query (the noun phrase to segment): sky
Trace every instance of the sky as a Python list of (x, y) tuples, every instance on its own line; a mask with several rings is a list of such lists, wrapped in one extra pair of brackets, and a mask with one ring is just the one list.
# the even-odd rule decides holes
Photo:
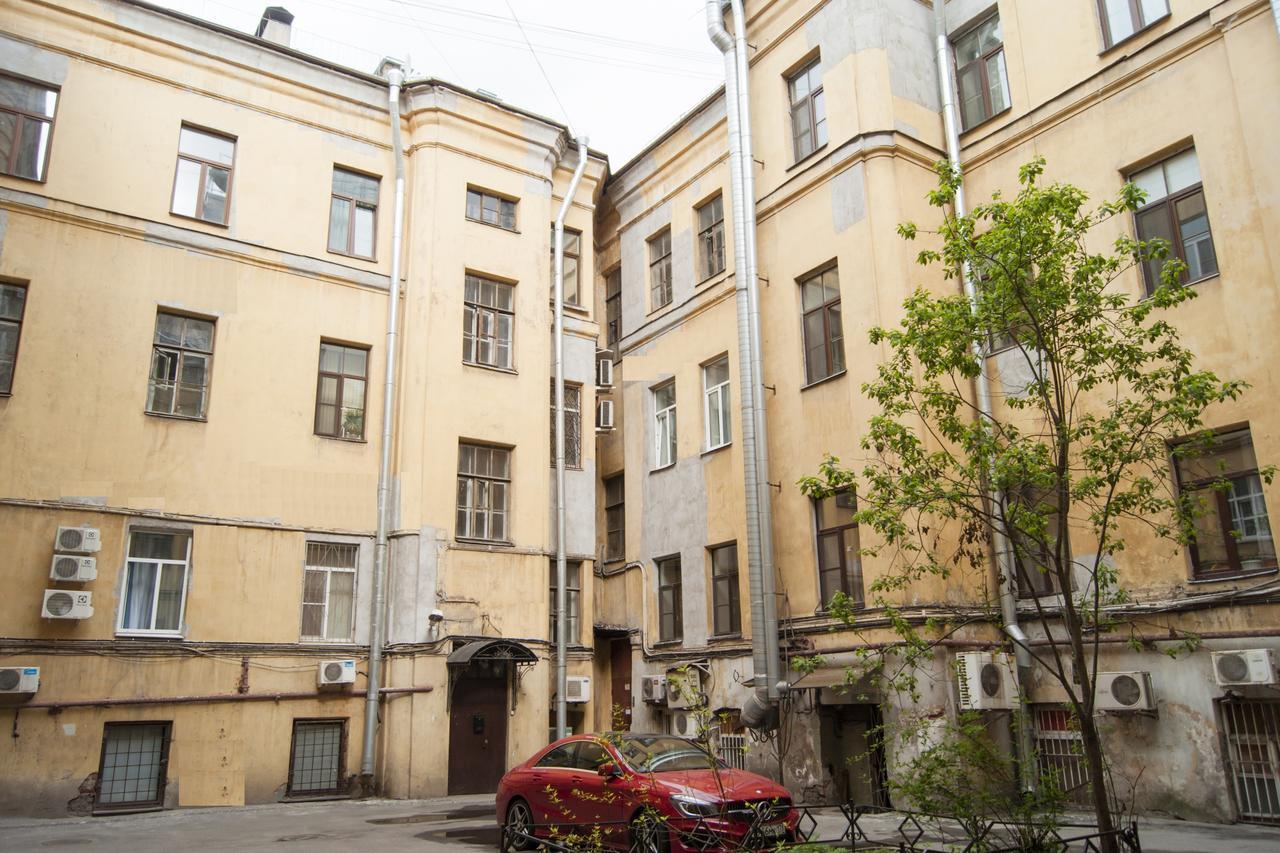
[(588, 134), (591, 147), (608, 155), (616, 170), (723, 82), (723, 63), (706, 36), (703, 0), (298, 0), (149, 0), (158, 5), (252, 34), (266, 5), (282, 5), (294, 15), (292, 45), (296, 49), (360, 71), (372, 72), (384, 55), (409, 60), (414, 76), (432, 76), (495, 95), (508, 103), (568, 124), (575, 135)]

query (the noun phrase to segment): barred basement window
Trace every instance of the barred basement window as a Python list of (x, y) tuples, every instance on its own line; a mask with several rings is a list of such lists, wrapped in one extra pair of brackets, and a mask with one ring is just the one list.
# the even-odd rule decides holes
[(205, 418), (213, 347), (214, 321), (161, 312), (157, 314), (146, 412), (195, 419)]
[(349, 642), (353, 640), (353, 624), (356, 575), (359, 545), (308, 541), (306, 545), (301, 636), (303, 640)]
[(287, 791), (289, 795), (315, 795), (341, 792), (343, 787), (346, 744), (346, 720), (295, 720), (291, 747), (289, 777)]
[(127, 810), (163, 805), (169, 749), (171, 724), (167, 722), (123, 723), (110, 722), (104, 724), (103, 741), (96, 795), (95, 811)]

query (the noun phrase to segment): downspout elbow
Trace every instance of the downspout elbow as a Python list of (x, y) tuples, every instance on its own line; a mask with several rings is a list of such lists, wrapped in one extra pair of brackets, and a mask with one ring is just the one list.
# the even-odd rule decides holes
[(723, 18), (723, 11), (724, 3), (720, 0), (707, 0), (706, 7), (706, 26), (708, 35), (712, 43), (723, 53), (727, 53), (733, 50), (733, 40), (724, 25)]

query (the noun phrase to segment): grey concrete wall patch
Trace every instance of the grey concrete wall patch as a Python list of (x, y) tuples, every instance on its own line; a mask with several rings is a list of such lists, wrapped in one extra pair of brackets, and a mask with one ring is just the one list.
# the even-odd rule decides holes
[(68, 58), (63, 54), (55, 53), (15, 39), (0, 35), (0, 70), (20, 75), (27, 78), (48, 83), (55, 86), (60, 86), (65, 82), (68, 70)]
[(866, 215), (865, 172), (863, 163), (856, 163), (838, 174), (831, 182), (832, 224), (836, 233), (841, 233), (864, 219)]

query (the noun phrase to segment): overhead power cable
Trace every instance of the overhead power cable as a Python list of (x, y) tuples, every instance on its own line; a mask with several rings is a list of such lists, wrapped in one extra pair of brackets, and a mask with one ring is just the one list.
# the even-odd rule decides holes
[(566, 125), (572, 127), (573, 123), (539, 57), (528, 37), (516, 13), (509, 0), (504, 0), (512, 18), (518, 26), (528, 48), (536, 63), (564, 117)]

